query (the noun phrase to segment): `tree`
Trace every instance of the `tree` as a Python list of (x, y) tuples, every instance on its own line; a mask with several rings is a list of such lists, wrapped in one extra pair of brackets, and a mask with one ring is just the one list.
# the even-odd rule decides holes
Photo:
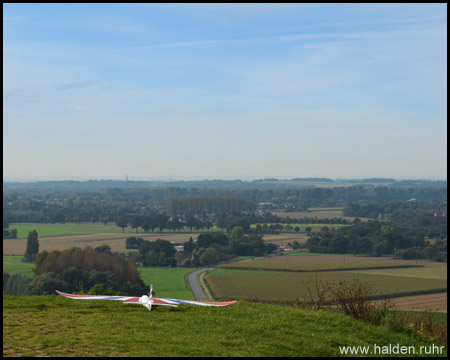
[(32, 279), (26, 276), (18, 274), (10, 274), (3, 272), (3, 295), (30, 295), (30, 286)]
[(185, 242), (184, 247), (184, 252), (189, 253), (190, 253), (194, 250), (195, 246), (192, 238), (191, 236), (188, 242)]
[(166, 224), (170, 217), (164, 214), (158, 214), (154, 216), (155, 225), (156, 225), (160, 230), (161, 233), (166, 225)]
[(212, 248), (207, 248), (202, 254), (199, 259), (200, 265), (203, 266), (207, 266), (212, 265), (218, 262), (220, 256), (216, 250)]
[(34, 230), (28, 234), (27, 247), (24, 256), (24, 261), (27, 262), (34, 262), (39, 251), (38, 233)]
[(141, 238), (132, 237), (128, 237), (126, 240), (126, 249), (139, 249), (143, 241), (143, 239)]
[(116, 221), (116, 224), (117, 226), (122, 228), (124, 233), (124, 229), (128, 226), (128, 219), (126, 217), (122, 216), (123, 217), (119, 217)]
[(109, 245), (105, 244), (99, 246), (94, 248), (94, 251), (98, 253), (111, 253), (111, 249)]
[(134, 216), (131, 220), (131, 227), (136, 229), (136, 233), (138, 233), (138, 227), (141, 226), (141, 222), (142, 222), (141, 216)]
[(175, 256), (176, 251), (174, 247), (170, 242), (165, 240), (157, 239), (156, 241), (152, 241), (144, 240), (141, 245), (139, 249), (139, 254), (143, 257), (144, 266), (161, 266), (176, 265)]

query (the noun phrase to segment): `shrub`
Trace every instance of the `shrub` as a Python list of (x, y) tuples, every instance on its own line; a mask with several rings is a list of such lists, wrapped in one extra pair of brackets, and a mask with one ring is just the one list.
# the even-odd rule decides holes
[(392, 312), (388, 318), (388, 324), (393, 328), (417, 332), (429, 337), (435, 342), (439, 344), (446, 345), (447, 343), (447, 323), (445, 320), (436, 318), (431, 311), (425, 311), (417, 315), (405, 312)]
[[(330, 292), (330, 284), (325, 280), (319, 280), (318, 275), (316, 272), (314, 281), (311, 279), (307, 282), (302, 281), (303, 285), (307, 288), (308, 292), (309, 298), (305, 296), (302, 303), (301, 302), (301, 307), (305, 308), (321, 310)], [(315, 292), (315, 296), (314, 298), (313, 292)], [(300, 303), (296, 300), (296, 304)]]
[(3, 272), (3, 293), (6, 295), (28, 295), (30, 290), (30, 286), (32, 279), (28, 277), (18, 274), (10, 274)]
[(332, 284), (329, 288), (334, 302), (344, 313), (357, 319), (372, 323), (373, 324), (380, 324), (385, 318), (389, 310), (394, 304), (387, 298), (380, 307), (374, 304), (369, 302), (369, 299), (374, 296), (373, 286), (369, 283), (358, 279), (353, 279), (352, 283), (342, 280), (337, 284)]

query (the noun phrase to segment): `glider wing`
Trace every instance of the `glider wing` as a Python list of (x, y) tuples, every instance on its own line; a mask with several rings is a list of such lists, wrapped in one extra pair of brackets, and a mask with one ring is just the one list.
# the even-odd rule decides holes
[(98, 295), (80, 295), (64, 293), (57, 290), (56, 291), (58, 294), (68, 298), (74, 299), (85, 300), (116, 300), (125, 302), (130, 303), (139, 303), (139, 297), (121, 296)]
[[(150, 310), (152, 306), (158, 305), (159, 306), (169, 306), (176, 307), (179, 305), (187, 305), (210, 306), (216, 306), (216, 307), (232, 305), (237, 301), (221, 302), (213, 302), (201, 301), (187, 300), (173, 299), (155, 298), (144, 295), (141, 297), (119, 296), (101, 295), (80, 295), (64, 293), (57, 290), (56, 291), (58, 294), (71, 299), (84, 300), (114, 300), (121, 301), (128, 304), (138, 304), (142, 305), (146, 307)], [(152, 291), (149, 292), (152, 294)]]
[(209, 306), (227, 306), (236, 303), (236, 300), (227, 302), (216, 302), (196, 301), (190, 300), (168, 299), (163, 299), (153, 298), (153, 305), (162, 305), (167, 304), (179, 305), (184, 304), (188, 305)]

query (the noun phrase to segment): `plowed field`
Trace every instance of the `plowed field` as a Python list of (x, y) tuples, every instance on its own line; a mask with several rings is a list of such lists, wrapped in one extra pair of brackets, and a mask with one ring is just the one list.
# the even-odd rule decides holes
[[(440, 294), (435, 294), (415, 296), (406, 297), (398, 298), (394, 299), (395, 303), (395, 309), (399, 310), (420, 311), (425, 311), (430, 310), (434, 312), (447, 312), (447, 293), (438, 293)], [(380, 303), (380, 301), (375, 301), (375, 303)]]
[[(39, 251), (48, 250), (46, 251), (63, 250), (73, 247), (78, 247), (83, 248), (86, 246), (96, 247), (105, 244), (110, 246), (112, 251), (123, 252), (134, 251), (126, 249), (126, 239), (131, 236), (139, 237), (145, 240), (151, 240), (162, 239), (174, 242), (184, 242), (188, 241), (191, 235), (189, 234), (163, 233), (143, 234), (144, 233), (132, 234), (94, 234), (72, 235), (60, 235), (39, 237)], [(12, 255), (24, 255), (26, 248), (27, 239), (5, 239), (3, 242), (3, 254)]]

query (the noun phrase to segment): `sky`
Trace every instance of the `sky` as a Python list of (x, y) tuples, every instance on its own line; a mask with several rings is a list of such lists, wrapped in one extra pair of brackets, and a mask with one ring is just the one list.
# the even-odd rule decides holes
[(447, 4), (76, 4), (10, 4), (3, 5), (3, 181), (116, 179), (155, 180), (292, 178), (301, 177), (361, 178), (373, 177), (447, 179)]

